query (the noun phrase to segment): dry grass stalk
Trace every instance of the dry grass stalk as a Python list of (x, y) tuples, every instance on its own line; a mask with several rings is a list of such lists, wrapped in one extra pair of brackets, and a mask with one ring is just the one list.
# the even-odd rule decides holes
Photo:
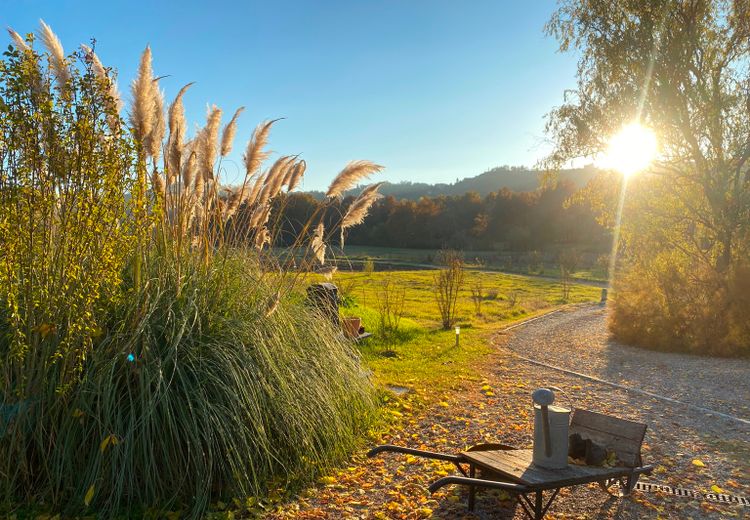
[(267, 244), (270, 244), (270, 234), (266, 226), (264, 226), (256, 231), (254, 238), (254, 244), (257, 249), (260, 250)]
[(213, 170), (218, 148), (218, 141), (222, 110), (214, 105), (208, 109), (206, 125), (199, 133), (197, 145), (198, 156), (201, 164), (201, 175), (207, 180), (213, 178)]
[(156, 87), (153, 80), (152, 61), (151, 49), (148, 45), (142, 53), (137, 76), (131, 86), (131, 92), (133, 97), (133, 101), (131, 106), (130, 121), (135, 139), (145, 148), (149, 148), (146, 141), (151, 132), (153, 126), (154, 106), (154, 91)]
[(237, 127), (237, 120), (240, 114), (244, 111), (244, 107), (239, 107), (234, 114), (232, 118), (225, 127), (222, 133), (220, 152), (221, 156), (226, 157), (231, 152)]
[(228, 189), (226, 197), (226, 205), (224, 209), (223, 217), (225, 221), (232, 217), (236, 212), (240, 205), (242, 196), (240, 189)]
[(299, 184), (306, 170), (306, 163), (304, 160), (300, 160), (290, 171), (289, 178), (284, 182), (287, 186), (288, 191), (290, 192), (296, 188)]
[(324, 223), (320, 222), (316, 228), (311, 241), (311, 248), (313, 253), (315, 257), (322, 266), (325, 262), (326, 245), (324, 241)]
[(167, 140), (166, 163), (166, 169), (168, 177), (168, 183), (174, 182), (181, 168), (183, 161), (183, 155), (185, 151), (185, 138), (187, 126), (182, 99), (186, 91), (193, 83), (191, 82), (182, 87), (168, 108), (168, 120), (169, 136)]
[(267, 144), (271, 126), (278, 120), (271, 120), (262, 123), (256, 127), (251, 138), (248, 142), (244, 156), (244, 161), (246, 169), (246, 179), (254, 176), (262, 164), (270, 154), (265, 148)]
[(378, 189), (383, 183), (375, 183), (365, 188), (359, 196), (352, 202), (342, 220), (340, 228), (341, 236), (341, 247), (344, 248), (344, 233), (347, 228), (361, 224), (366, 217), (372, 205), (379, 197)]
[(365, 178), (374, 173), (381, 171), (383, 167), (367, 160), (360, 160), (356, 161), (352, 161), (345, 166), (332, 182), (329, 187), (326, 196), (332, 198), (341, 196), (348, 190), (355, 186), (359, 180)]
[(266, 204), (259, 206), (254, 210), (252, 214), (248, 225), (250, 230), (254, 230), (266, 224), (270, 216), (270, 206)]
[(190, 150), (187, 160), (184, 163), (181, 170), (182, 181), (183, 189), (189, 192), (193, 186), (193, 182), (195, 178), (195, 172), (197, 160), (197, 156), (194, 151)]
[(97, 77), (107, 85), (109, 96), (113, 105), (114, 110), (119, 113), (123, 106), (124, 105), (119, 92), (116, 82), (111, 79), (99, 58), (92, 48), (82, 43), (81, 47), (90, 61), (92, 69)]
[(280, 291), (277, 291), (268, 301), (266, 305), (266, 309), (264, 313), (264, 317), (268, 317), (275, 313), (280, 303), (281, 295)]
[(268, 200), (272, 199), (279, 194), (283, 186), (289, 170), (295, 159), (293, 156), (282, 156), (272, 166), (267, 177), (266, 182), (269, 186), (268, 193)]
[[(247, 195), (245, 199), (248, 204), (253, 205), (258, 201), (259, 195), (264, 184), (265, 180), (265, 174), (259, 177), (253, 184), (252, 188)], [(248, 182), (246, 179), (246, 183)]]
[(166, 130), (166, 123), (164, 115), (164, 94), (155, 84), (153, 95), (153, 124), (148, 141), (149, 148), (148, 152), (155, 164), (161, 154), (161, 148)]
[(163, 197), (166, 193), (166, 186), (163, 178), (158, 171), (154, 171), (151, 177), (152, 187), (153, 191)]
[(14, 30), (8, 26), (7, 30), (10, 36), (18, 50), (23, 51), (30, 51), (31, 49), (25, 41), (21, 36), (21, 35)]
[(47, 24), (42, 20), (40, 20), (40, 26), (39, 37), (50, 55), (50, 63), (61, 92), (67, 91), (67, 84), (71, 77), (70, 70), (68, 69), (64, 52), (63, 47), (59, 39)]

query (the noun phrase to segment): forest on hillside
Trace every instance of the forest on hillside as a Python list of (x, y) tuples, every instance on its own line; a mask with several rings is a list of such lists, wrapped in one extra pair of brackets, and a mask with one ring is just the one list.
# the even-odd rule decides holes
[[(458, 179), (453, 183), (430, 183), (406, 181), (396, 182), (384, 182), (379, 190), (382, 195), (402, 199), (418, 200), (423, 197), (454, 196), (460, 196), (466, 193), (474, 192), (483, 197), (504, 188), (517, 192), (534, 191), (539, 187), (541, 178), (544, 174), (542, 171), (521, 166), (512, 166), (504, 165), (492, 168), (476, 176)], [(591, 164), (582, 168), (568, 169), (560, 169), (556, 175), (561, 181), (570, 182), (579, 188), (583, 187), (600, 171)], [(320, 191), (310, 191), (309, 194), (319, 200), (324, 200), (325, 194)], [(347, 191), (346, 195), (356, 196), (361, 192), (362, 186)]]
[[(518, 251), (556, 251), (570, 248), (593, 253), (607, 253), (611, 244), (611, 232), (599, 224), (589, 206), (566, 203), (577, 190), (573, 183), (563, 181), (553, 187), (525, 192), (515, 192), (505, 188), (482, 196), (473, 192), (455, 196), (422, 197), (418, 200), (400, 199), (386, 195), (372, 206), (366, 225), (347, 231), (346, 244), (434, 249), (445, 248), (469, 250)], [(309, 193), (293, 193), (281, 197), (276, 204), (276, 217), (279, 223), (275, 245), (286, 246), (293, 244), (301, 234), (310, 233), (303, 225), (317, 211), (321, 211), (321, 203)], [(326, 229), (335, 230), (335, 224), (353, 201), (354, 196), (348, 196), (325, 209)]]

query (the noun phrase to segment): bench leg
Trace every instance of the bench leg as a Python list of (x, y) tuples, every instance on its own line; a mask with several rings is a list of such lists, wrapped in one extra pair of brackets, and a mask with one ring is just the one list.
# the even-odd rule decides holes
[(620, 486), (620, 496), (629, 496), (635, 487), (635, 483), (636, 484), (640, 474), (632, 474), (622, 478), (621, 478), (619, 482)]
[(559, 492), (559, 488), (554, 490), (552, 494), (545, 503), (543, 490), (534, 492), (534, 499), (533, 501), (524, 493), (518, 495), (518, 503), (520, 503), (526, 515), (533, 520), (542, 520), (554, 500)]
[[(472, 485), (469, 486), (468, 511), (474, 511), (475, 503), (476, 487)], [(470, 478), (475, 478), (476, 469), (474, 464), (471, 464), (469, 472)]]

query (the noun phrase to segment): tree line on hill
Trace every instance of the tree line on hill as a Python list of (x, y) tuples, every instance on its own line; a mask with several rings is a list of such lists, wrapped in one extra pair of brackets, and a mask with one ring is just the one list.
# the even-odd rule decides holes
[[(597, 222), (593, 210), (585, 205), (567, 205), (566, 201), (578, 190), (572, 182), (561, 181), (555, 186), (528, 192), (515, 192), (505, 188), (484, 196), (471, 192), (455, 196), (422, 197), (417, 201), (386, 196), (374, 204), (364, 224), (347, 232), (346, 244), (431, 249), (447, 248), (465, 250), (524, 251), (553, 251), (570, 248), (595, 253), (607, 253), (611, 245), (611, 233)], [(276, 246), (290, 246), (302, 235), (312, 233), (303, 226), (316, 211), (322, 211), (322, 203), (309, 193), (293, 193), (280, 198), (275, 209), (275, 218), (277, 223)], [(335, 224), (355, 197), (347, 196), (327, 209), (324, 220), (334, 242), (340, 239)]]
[[(476, 176), (462, 179), (456, 179), (455, 183), (439, 183), (431, 184), (420, 182), (403, 181), (398, 183), (384, 182), (378, 191), (385, 196), (392, 196), (396, 199), (403, 199), (418, 200), (423, 197), (458, 196), (472, 192), (484, 197), (504, 187), (516, 192), (534, 191), (538, 188), (541, 171), (521, 166), (511, 166), (505, 165), (490, 169)], [(583, 187), (595, 176), (598, 171), (594, 166), (590, 165), (582, 168), (560, 170), (557, 177), (563, 181), (569, 181), (579, 188)], [(311, 195), (317, 199), (322, 200), (325, 196), (323, 192), (317, 191), (309, 191)], [(357, 195), (361, 188), (356, 188), (348, 191), (345, 195)]]

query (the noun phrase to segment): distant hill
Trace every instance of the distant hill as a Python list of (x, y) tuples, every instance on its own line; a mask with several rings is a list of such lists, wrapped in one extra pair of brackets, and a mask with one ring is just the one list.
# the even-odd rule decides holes
[[(432, 197), (444, 195), (448, 196), (457, 195), (462, 195), (468, 192), (475, 192), (482, 196), (506, 188), (516, 192), (535, 191), (539, 186), (540, 172), (519, 167), (502, 166), (494, 168), (474, 177), (468, 177), (450, 184), (443, 183), (433, 184), (406, 182), (392, 183), (386, 181), (379, 191), (384, 195), (391, 195), (398, 199), (406, 199), (417, 200), (424, 196)], [(558, 178), (562, 181), (571, 181), (578, 187), (584, 186), (598, 171), (594, 166), (587, 166), (583, 168), (562, 170)], [(323, 192), (308, 192), (317, 198), (323, 198)], [(346, 195), (356, 195), (359, 191), (359, 187), (349, 191)]]

